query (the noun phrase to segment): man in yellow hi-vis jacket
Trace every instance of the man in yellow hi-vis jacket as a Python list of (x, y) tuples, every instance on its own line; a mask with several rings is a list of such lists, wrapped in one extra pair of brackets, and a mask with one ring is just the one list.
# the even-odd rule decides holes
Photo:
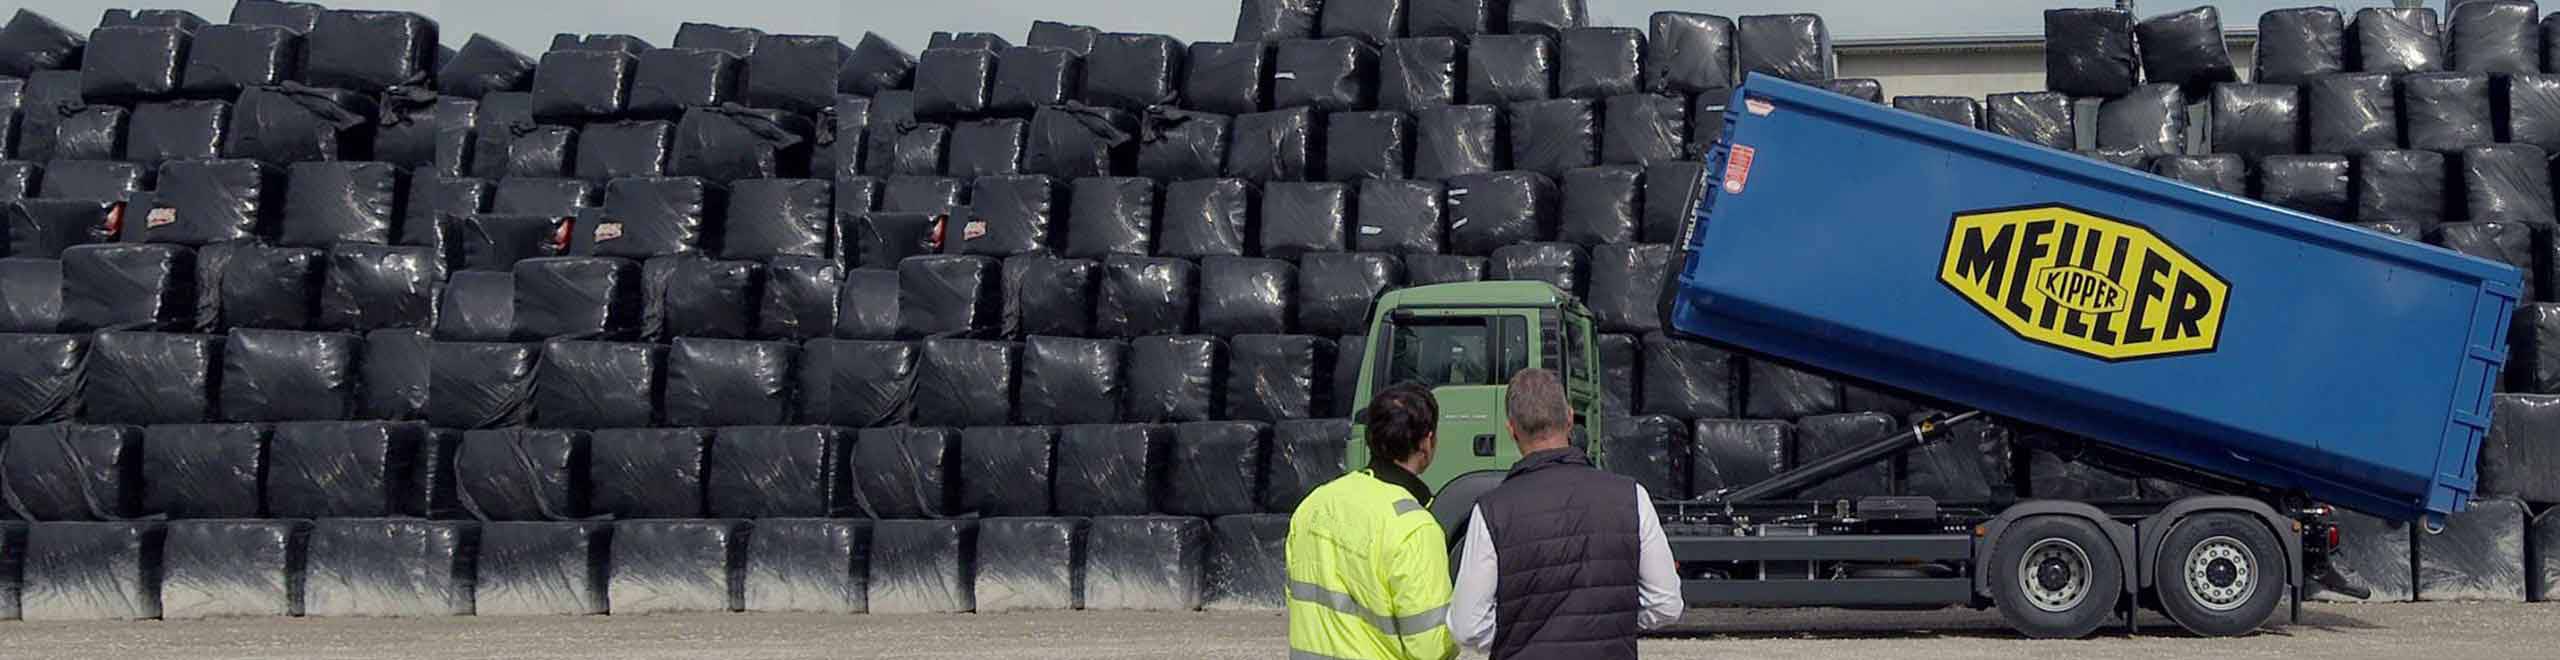
[(1452, 597), (1444, 533), (1426, 507), (1431, 493), (1416, 475), (1427, 469), (1436, 448), (1437, 405), (1429, 389), (1409, 384), (1387, 388), (1374, 398), (1363, 416), (1371, 464), (1317, 488), (1295, 509), (1286, 543), (1291, 660), (1447, 660), (1458, 652), (1444, 616)]

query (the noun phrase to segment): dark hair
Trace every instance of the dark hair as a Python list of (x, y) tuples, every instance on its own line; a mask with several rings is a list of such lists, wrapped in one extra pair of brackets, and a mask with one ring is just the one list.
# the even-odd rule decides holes
[(1371, 455), (1391, 460), (1402, 460), (1410, 457), (1419, 450), (1424, 439), (1436, 431), (1439, 414), (1435, 397), (1426, 386), (1408, 382), (1394, 385), (1376, 394), (1363, 414), (1366, 441)]

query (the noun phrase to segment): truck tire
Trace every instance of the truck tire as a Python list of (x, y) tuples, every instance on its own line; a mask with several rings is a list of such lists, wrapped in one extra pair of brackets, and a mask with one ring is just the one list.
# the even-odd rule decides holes
[(2272, 616), (2286, 590), (2284, 557), (2272, 533), (2257, 520), (2230, 512), (2201, 513), (2180, 521), (2166, 537), (2155, 560), (2155, 595), (2164, 613), (2194, 634), (2207, 637), (2231, 637), (2255, 630)]
[(2114, 615), (2124, 590), (2122, 561), (2108, 537), (2091, 523), (2077, 518), (2047, 515), (2022, 519), (2009, 526), (2000, 537), (1992, 559), (1990, 582), (1994, 603), (2011, 626), (2029, 637), (2052, 639), (2085, 638)]

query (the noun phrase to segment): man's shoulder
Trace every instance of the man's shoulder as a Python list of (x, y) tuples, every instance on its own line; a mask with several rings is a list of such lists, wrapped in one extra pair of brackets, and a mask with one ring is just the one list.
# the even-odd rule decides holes
[(1624, 488), (1630, 491), (1640, 484), (1631, 477), (1590, 466), (1575, 465), (1546, 469), (1526, 478), (1506, 479), (1478, 499), (1480, 503), (1525, 498), (1544, 498), (1552, 496), (1554, 489), (1560, 485), (1589, 488)]

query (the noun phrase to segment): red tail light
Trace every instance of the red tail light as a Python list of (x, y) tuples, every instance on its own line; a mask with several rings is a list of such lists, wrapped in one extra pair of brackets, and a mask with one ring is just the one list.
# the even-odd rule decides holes
[(2326, 536), (2327, 547), (2336, 548), (2340, 546), (2342, 537), (2340, 528), (2333, 525), (2327, 527)]

